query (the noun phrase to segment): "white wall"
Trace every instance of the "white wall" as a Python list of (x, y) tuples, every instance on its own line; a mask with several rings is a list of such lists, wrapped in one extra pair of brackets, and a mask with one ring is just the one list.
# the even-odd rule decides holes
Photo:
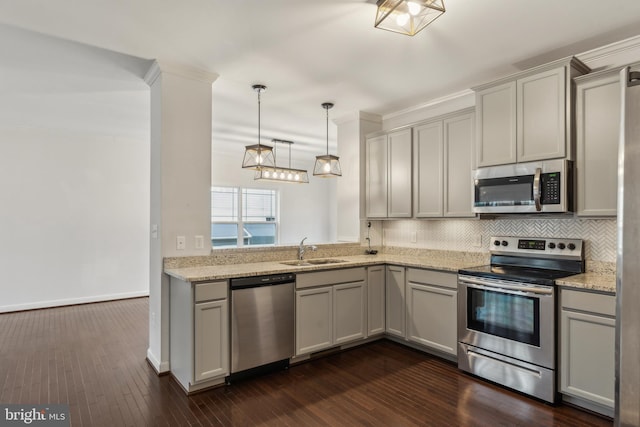
[(3, 275), (0, 291), (0, 312), (143, 295), (148, 294), (149, 156), (149, 89), (141, 78), (148, 66), (147, 61), (48, 37), (0, 25), (0, 151), (0, 193), (3, 199), (0, 214), (0, 269)]

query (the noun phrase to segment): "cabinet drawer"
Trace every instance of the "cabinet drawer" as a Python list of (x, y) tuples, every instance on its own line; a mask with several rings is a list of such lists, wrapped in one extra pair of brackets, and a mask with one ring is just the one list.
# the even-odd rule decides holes
[(407, 282), (428, 284), (450, 288), (457, 289), (457, 274), (453, 273), (439, 271), (410, 268), (407, 271)]
[(353, 268), (332, 270), (307, 273), (297, 274), (296, 279), (296, 289), (300, 289), (318, 286), (323, 286), (361, 281), (365, 281), (366, 277), (366, 272), (364, 267), (359, 267), (357, 268)]
[(601, 314), (615, 317), (616, 313), (616, 300), (614, 295), (608, 295), (582, 291), (577, 291), (562, 289), (561, 292), (561, 300), (562, 308), (578, 310)]
[(218, 281), (214, 282), (199, 283), (195, 284), (195, 302), (199, 302), (218, 299), (226, 299), (227, 297), (228, 286), (227, 281)]

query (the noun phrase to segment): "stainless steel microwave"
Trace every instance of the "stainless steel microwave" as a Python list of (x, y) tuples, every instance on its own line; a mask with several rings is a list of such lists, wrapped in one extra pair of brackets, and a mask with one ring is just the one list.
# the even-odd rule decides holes
[(477, 213), (561, 213), (573, 211), (573, 190), (572, 186), (573, 162), (562, 159), (544, 161), (496, 166), (476, 169), (474, 173), (474, 204), (473, 211)]

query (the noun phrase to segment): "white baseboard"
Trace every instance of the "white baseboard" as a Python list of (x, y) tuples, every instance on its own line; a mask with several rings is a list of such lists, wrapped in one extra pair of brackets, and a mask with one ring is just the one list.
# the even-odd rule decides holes
[(156, 356), (152, 352), (151, 348), (148, 348), (147, 353), (147, 361), (150, 363), (157, 374), (162, 374), (170, 371), (170, 366), (169, 362), (160, 362)]
[(149, 296), (149, 290), (145, 291), (140, 291), (124, 293), (92, 296), (89, 297), (73, 298), (57, 300), (41, 301), (30, 303), (11, 305), (0, 306), (0, 313), (46, 308), (89, 303), (140, 297)]

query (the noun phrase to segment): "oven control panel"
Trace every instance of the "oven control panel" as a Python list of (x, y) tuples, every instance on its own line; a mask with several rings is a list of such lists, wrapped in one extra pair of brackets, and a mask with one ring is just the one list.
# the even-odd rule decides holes
[(505, 236), (493, 236), (491, 240), (489, 248), (492, 254), (512, 255), (516, 256), (521, 255), (533, 255), (547, 257), (557, 257), (566, 259), (570, 258), (583, 259), (584, 244), (583, 239), (558, 238), (523, 237)]

